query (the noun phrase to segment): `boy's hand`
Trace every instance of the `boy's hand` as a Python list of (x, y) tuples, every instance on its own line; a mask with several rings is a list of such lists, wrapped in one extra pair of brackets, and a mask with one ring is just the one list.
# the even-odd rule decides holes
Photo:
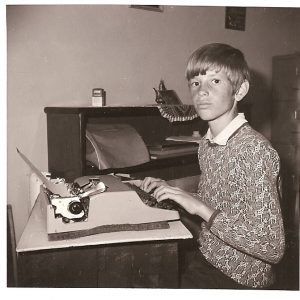
[(157, 200), (159, 202), (164, 200), (169, 199), (174, 201), (184, 208), (187, 212), (194, 215), (198, 215), (206, 221), (209, 220), (214, 211), (213, 209), (207, 206), (199, 199), (193, 196), (193, 194), (187, 192), (177, 187), (172, 187), (168, 185), (161, 185), (155, 189), (153, 195)]
[(164, 180), (157, 178), (149, 177), (145, 177), (145, 178), (141, 183), (140, 188), (149, 193), (155, 189), (161, 186), (169, 186)]

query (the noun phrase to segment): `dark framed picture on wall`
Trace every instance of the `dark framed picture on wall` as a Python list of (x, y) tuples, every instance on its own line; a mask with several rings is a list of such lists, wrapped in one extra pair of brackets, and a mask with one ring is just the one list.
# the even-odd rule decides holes
[(159, 12), (163, 12), (163, 6), (161, 5), (130, 5), (131, 8), (141, 9), (146, 10)]
[(243, 31), (245, 31), (246, 13), (246, 8), (244, 7), (226, 7), (225, 14), (225, 28), (228, 29)]

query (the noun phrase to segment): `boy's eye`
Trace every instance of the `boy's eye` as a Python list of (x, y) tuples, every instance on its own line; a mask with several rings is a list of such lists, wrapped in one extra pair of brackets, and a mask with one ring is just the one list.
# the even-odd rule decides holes
[(200, 85), (201, 84), (197, 81), (193, 81), (195, 82), (191, 82), (190, 85), (190, 86), (195, 87)]
[(214, 79), (213, 78), (212, 83), (217, 84), (221, 83), (220, 82), (220, 80), (218, 79)]

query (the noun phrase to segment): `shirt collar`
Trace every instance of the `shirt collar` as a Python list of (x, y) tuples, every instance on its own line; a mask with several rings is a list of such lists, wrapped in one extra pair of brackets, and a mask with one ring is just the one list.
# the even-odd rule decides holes
[(243, 113), (238, 113), (238, 114), (222, 131), (215, 137), (213, 137), (209, 127), (205, 137), (207, 139), (213, 144), (223, 145), (223, 146), (227, 144), (227, 142), (234, 132), (238, 129), (245, 123), (247, 122)]

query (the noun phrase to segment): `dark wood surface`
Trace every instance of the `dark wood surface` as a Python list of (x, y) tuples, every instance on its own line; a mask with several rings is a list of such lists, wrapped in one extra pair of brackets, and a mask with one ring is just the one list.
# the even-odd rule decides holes
[(18, 254), (19, 275), (19, 286), (22, 287), (97, 287), (98, 266), (97, 255), (97, 248), (92, 247), (88, 248), (77, 248), (41, 251), (27, 252)]
[(144, 242), (101, 246), (79, 247), (63, 249), (55, 249), (44, 251), (24, 252), (19, 254), (18, 260), (19, 264), (19, 269), (20, 287), (85, 287), (126, 288), (174, 288), (178, 287), (178, 241), (167, 241), (165, 242)]
[(104, 247), (99, 249), (98, 255), (102, 261), (99, 271), (98, 282), (98, 287), (121, 288), (119, 287), (144, 288), (178, 288), (178, 249), (177, 242), (166, 242), (164, 243), (143, 243), (139, 244)]
[(66, 178), (67, 181), (72, 180), (80, 176), (85, 174), (85, 126), (82, 125), (85, 124), (85, 116), (81, 114), (68, 114), (63, 115), (59, 114), (51, 114), (47, 115), (47, 128), (48, 150), (48, 170), (54, 176)]

